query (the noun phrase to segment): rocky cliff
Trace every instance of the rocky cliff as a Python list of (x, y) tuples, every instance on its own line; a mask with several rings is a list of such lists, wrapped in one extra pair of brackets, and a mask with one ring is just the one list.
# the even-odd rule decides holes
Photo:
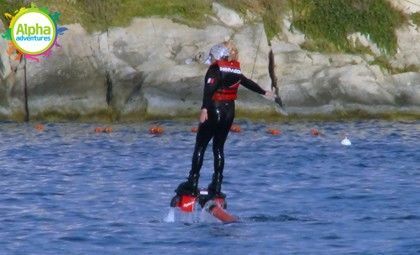
[[(204, 75), (208, 67), (202, 62), (211, 46), (228, 38), (233, 39), (238, 45), (243, 72), (267, 90), (275, 84), (288, 112), (297, 115), (326, 114), (359, 111), (375, 114), (392, 113), (411, 113), (420, 114), (420, 73), (411, 72), (392, 75), (378, 66), (371, 65), (372, 55), (324, 54), (303, 50), (300, 46), (306, 37), (298, 31), (290, 32), (290, 17), (285, 17), (282, 35), (268, 43), (262, 23), (246, 21), (238, 14), (218, 4), (214, 4), (212, 22), (203, 28), (193, 28), (161, 18), (135, 18), (129, 26), (109, 29), (101, 33), (88, 33), (79, 24), (65, 25), (69, 29), (60, 39), (61, 48), (55, 49), (52, 56), (38, 63), (31, 61), (14, 61), (6, 54), (7, 42), (0, 38), (0, 119), (22, 120), (28, 117), (32, 120), (54, 119), (73, 120), (139, 120), (152, 117), (175, 117), (196, 115), (200, 107)], [(391, 63), (396, 66), (420, 65), (420, 49), (412, 42), (420, 39), (419, 28), (413, 23), (398, 30), (399, 48)], [(245, 115), (276, 115), (276, 106), (271, 102), (242, 88), (237, 105), (238, 111)]]

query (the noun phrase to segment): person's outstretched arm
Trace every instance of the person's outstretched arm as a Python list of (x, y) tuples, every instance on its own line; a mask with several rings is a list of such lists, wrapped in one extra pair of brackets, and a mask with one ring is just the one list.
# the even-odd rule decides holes
[(248, 89), (255, 92), (269, 97), (269, 98), (274, 97), (274, 93), (273, 93), (270, 91), (266, 91), (263, 89), (256, 83), (250, 79), (249, 79), (243, 75), (241, 75), (241, 85), (242, 85)]

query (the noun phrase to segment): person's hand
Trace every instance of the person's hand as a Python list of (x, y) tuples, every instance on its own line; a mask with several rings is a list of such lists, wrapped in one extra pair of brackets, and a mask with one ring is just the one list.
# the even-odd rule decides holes
[(208, 118), (208, 116), (207, 109), (203, 108), (202, 110), (201, 108), (200, 119), (200, 123), (204, 123)]
[(276, 97), (275, 93), (271, 91), (266, 91), (264, 95), (264, 97), (265, 97), (269, 100), (274, 101)]

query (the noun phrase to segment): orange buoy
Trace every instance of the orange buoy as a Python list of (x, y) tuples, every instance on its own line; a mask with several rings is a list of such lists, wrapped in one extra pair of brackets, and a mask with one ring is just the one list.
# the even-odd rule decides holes
[(94, 130), (95, 133), (111, 133), (113, 131), (112, 127), (96, 127)]
[(276, 135), (276, 136), (281, 134), (281, 130), (277, 129), (271, 129), (271, 128), (267, 130), (268, 133), (272, 135)]
[(232, 132), (238, 133), (241, 132), (241, 127), (239, 125), (235, 124), (233, 124), (230, 129), (231, 133)]
[(42, 124), (36, 124), (34, 128), (38, 131), (41, 132), (45, 130), (45, 126)]
[(198, 132), (198, 127), (192, 127), (191, 130), (191, 132), (196, 133)]
[(162, 127), (158, 126), (152, 126), (149, 130), (150, 134), (159, 135), (163, 133), (164, 131), (164, 129)]
[(315, 129), (317, 128), (312, 128), (311, 131), (311, 135), (314, 136), (319, 136), (320, 134), (319, 130)]

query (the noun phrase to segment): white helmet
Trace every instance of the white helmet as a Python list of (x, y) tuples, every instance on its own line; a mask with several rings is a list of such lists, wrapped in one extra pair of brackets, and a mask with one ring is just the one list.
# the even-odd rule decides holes
[(222, 43), (214, 45), (212, 48), (211, 48), (208, 56), (205, 62), (207, 64), (211, 64), (211, 59), (219, 60), (225, 57), (229, 57), (229, 49)]

